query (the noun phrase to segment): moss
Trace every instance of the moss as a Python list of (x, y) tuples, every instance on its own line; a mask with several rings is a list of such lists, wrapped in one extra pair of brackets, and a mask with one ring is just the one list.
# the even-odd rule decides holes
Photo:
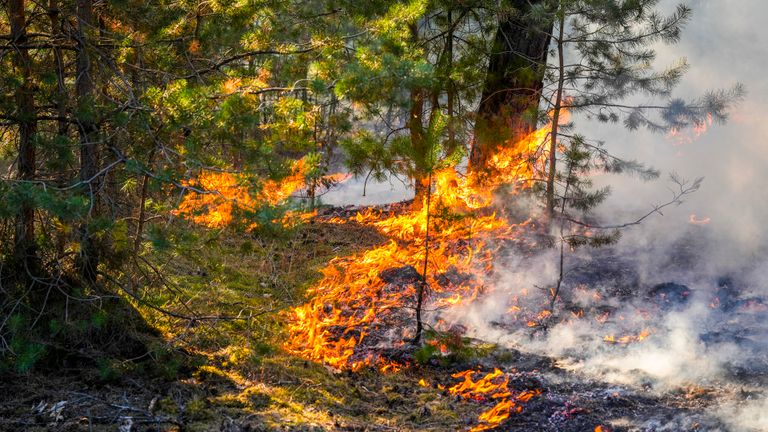
[(262, 410), (268, 407), (272, 404), (272, 397), (266, 393), (261, 391), (257, 389), (252, 388), (246, 390), (241, 396), (247, 405), (252, 409), (257, 411)]
[(187, 402), (185, 406), (184, 413), (187, 419), (191, 421), (198, 421), (207, 420), (214, 417), (211, 411), (209, 402), (205, 398), (199, 397), (195, 397)]
[(166, 397), (157, 401), (157, 408), (159, 411), (169, 415), (174, 415), (178, 414), (178, 406), (174, 399), (170, 397)]

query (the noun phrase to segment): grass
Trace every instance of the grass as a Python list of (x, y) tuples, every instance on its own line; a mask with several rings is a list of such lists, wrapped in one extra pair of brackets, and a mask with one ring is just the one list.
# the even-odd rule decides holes
[[(313, 431), (362, 430), (435, 431), (460, 430), (483, 409), (477, 404), (459, 403), (443, 389), (455, 383), (446, 367), (415, 366), (396, 373), (383, 374), (371, 368), (354, 373), (336, 371), (285, 352), (281, 347), (287, 336), (285, 311), (304, 302), (306, 289), (321, 278), (319, 270), (335, 256), (347, 256), (389, 241), (375, 230), (355, 223), (327, 224), (315, 219), (277, 236), (266, 237), (225, 231), (211, 232), (189, 226), (179, 227), (174, 248), (146, 249), (133, 286), (141, 301), (125, 296), (139, 315), (140, 324), (156, 331), (143, 337), (148, 353), (137, 358), (106, 357), (67, 374), (21, 374), (5, 382), (2, 391), (15, 396), (0, 405), (0, 430), (113, 430), (121, 417), (131, 417), (136, 422), (132, 430), (195, 431), (236, 430), (270, 431), (275, 430)], [(62, 420), (54, 420), (45, 412), (31, 415), (29, 407), (43, 402), (50, 405), (58, 401), (67, 401)], [(96, 316), (89, 327), (116, 329), (122, 318)], [(162, 314), (147, 304), (183, 315), (227, 318), (190, 321)], [(420, 387), (419, 380), (431, 383)], [(129, 332), (142, 333), (139, 327)]]
[[(157, 268), (168, 276), (165, 285), (154, 287), (150, 299), (154, 304), (172, 307), (180, 313), (196, 312), (202, 315), (220, 315), (249, 318), (190, 324), (141, 307), (149, 323), (162, 331), (169, 345), (183, 349), (198, 360), (190, 377), (181, 380), (195, 391), (172, 403), (162, 403), (164, 415), (184, 417), (186, 430), (208, 430), (219, 427), (222, 421), (244, 421), (257, 430), (454, 430), (465, 425), (459, 419), (475, 417), (477, 407), (459, 404), (442, 389), (418, 386), (419, 379), (451, 385), (450, 373), (421, 368), (386, 375), (370, 369), (355, 373), (341, 373), (286, 353), (281, 346), (287, 335), (284, 311), (303, 303), (305, 290), (320, 278), (319, 269), (336, 256), (344, 256), (385, 243), (387, 239), (374, 230), (354, 223), (332, 225), (311, 220), (283, 236), (266, 239), (223, 232), (197, 250), (156, 255)], [(186, 301), (184, 308), (177, 307), (182, 298)]]

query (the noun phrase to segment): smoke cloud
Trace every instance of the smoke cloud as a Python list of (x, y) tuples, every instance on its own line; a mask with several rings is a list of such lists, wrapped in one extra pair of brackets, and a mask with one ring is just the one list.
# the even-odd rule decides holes
[[(564, 296), (570, 305), (588, 311), (583, 318), (566, 319), (541, 332), (510, 322), (510, 299), (517, 299), (523, 310), (540, 311), (548, 299), (548, 289), (557, 278), (556, 251), (534, 258), (506, 257), (500, 261), (494, 292), (472, 304), (442, 312), (444, 319), (466, 325), (470, 336), (557, 357), (563, 366), (619, 384), (642, 386), (662, 393), (683, 385), (720, 385), (726, 393), (746, 384), (741, 376), (768, 372), (768, 282), (768, 232), (764, 216), (768, 215), (768, 145), (768, 123), (763, 119), (764, 101), (768, 100), (768, 33), (761, 31), (768, 4), (762, 1), (717, 2), (698, 0), (689, 2), (695, 12), (678, 45), (658, 47), (658, 66), (672, 63), (684, 55), (692, 66), (674, 96), (690, 99), (712, 90), (743, 83), (748, 94), (725, 125), (713, 125), (705, 131), (686, 131), (676, 136), (666, 136), (575, 118), (576, 130), (590, 138), (602, 140), (610, 151), (623, 158), (638, 160), (665, 173), (676, 173), (691, 180), (705, 176), (701, 189), (679, 206), (670, 207), (640, 225), (626, 230), (618, 244), (603, 252), (585, 250), (567, 254)], [(628, 176), (603, 175), (596, 178), (598, 185), (610, 185), (613, 195), (596, 211), (603, 221), (615, 224), (630, 221), (671, 197), (664, 178), (646, 183)], [(768, 430), (768, 390), (755, 383), (755, 397), (722, 403), (717, 415), (734, 430)], [(362, 180), (351, 179), (323, 199), (330, 204), (376, 204), (406, 199), (412, 194), (399, 182), (368, 185), (368, 197), (362, 198)], [(618, 296), (610, 291), (617, 288), (578, 279), (579, 270), (616, 258), (630, 279), (621, 281), (635, 290)], [(685, 299), (668, 307), (653, 301), (653, 288), (670, 281), (691, 290)], [(643, 341), (623, 344), (606, 342), (606, 337), (635, 337), (645, 329), (649, 332)], [(597, 303), (611, 312), (606, 322), (598, 322)], [(663, 0), (658, 7), (672, 10), (677, 1)]]

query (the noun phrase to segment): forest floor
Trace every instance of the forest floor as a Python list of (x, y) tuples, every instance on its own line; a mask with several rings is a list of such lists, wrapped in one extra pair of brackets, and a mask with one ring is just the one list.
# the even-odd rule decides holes
[[(640, 430), (701, 431), (730, 430), (711, 414), (711, 408), (723, 394), (732, 399), (751, 397), (744, 385), (717, 389), (692, 386), (661, 395), (648, 389), (623, 387), (603, 383), (561, 368), (554, 359), (489, 345), (483, 355), (455, 364), (414, 366), (391, 374), (372, 369), (343, 373), (289, 354), (281, 347), (287, 336), (285, 311), (304, 302), (306, 289), (320, 277), (318, 270), (334, 257), (347, 255), (388, 241), (375, 230), (355, 223), (331, 224), (312, 219), (283, 237), (267, 240), (221, 233), (199, 249), (158, 257), (158, 263), (167, 274), (164, 286), (151, 294), (153, 303), (172, 305), (184, 298), (184, 310), (207, 316), (250, 317), (246, 319), (201, 320), (192, 322), (167, 316), (139, 307), (145, 320), (161, 333), (148, 357), (139, 361), (115, 360), (92, 367), (5, 376), (0, 387), (0, 430), (111, 431), (451, 431), (468, 430), (477, 424), (478, 415), (494, 405), (490, 400), (466, 401), (447, 393), (446, 388), (459, 382), (452, 374), (467, 369), (490, 371), (498, 367), (510, 376), (510, 389), (539, 389), (544, 393), (528, 402), (520, 414), (514, 414), (499, 430), (551, 431)], [(173, 352), (172, 356), (158, 355), (162, 352)], [(144, 363), (154, 363), (149, 372)]]

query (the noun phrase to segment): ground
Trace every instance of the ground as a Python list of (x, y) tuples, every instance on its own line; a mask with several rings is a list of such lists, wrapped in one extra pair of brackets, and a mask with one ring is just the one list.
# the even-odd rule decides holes
[[(288, 354), (284, 349), (286, 310), (303, 302), (305, 289), (320, 277), (318, 270), (334, 256), (343, 256), (386, 241), (377, 231), (354, 223), (332, 224), (313, 219), (286, 234), (265, 240), (259, 236), (224, 231), (211, 234), (205, 246), (185, 252), (159, 253), (152, 260), (166, 277), (146, 292), (152, 302), (182, 312), (227, 318), (190, 321), (164, 315), (135, 303), (143, 318), (160, 333), (153, 337), (148, 356), (140, 359), (112, 359), (97, 366), (6, 374), (0, 387), (0, 430), (120, 431), (465, 431), (478, 424), (478, 415), (495, 404), (491, 399), (463, 400), (445, 389), (461, 381), (451, 375), (469, 368), (487, 373), (498, 368), (507, 374), (511, 389), (541, 391), (497, 430), (593, 431), (598, 430), (729, 430), (707, 412), (717, 400), (716, 386), (683, 388), (674, 393), (658, 394), (651, 389), (622, 387), (596, 381), (561, 367), (552, 359), (471, 340), (472, 354), (454, 362), (431, 361), (386, 374), (374, 369), (341, 372)], [(748, 390), (732, 388), (718, 390), (732, 398), (749, 398)], [(184, 308), (173, 307), (183, 300)]]

